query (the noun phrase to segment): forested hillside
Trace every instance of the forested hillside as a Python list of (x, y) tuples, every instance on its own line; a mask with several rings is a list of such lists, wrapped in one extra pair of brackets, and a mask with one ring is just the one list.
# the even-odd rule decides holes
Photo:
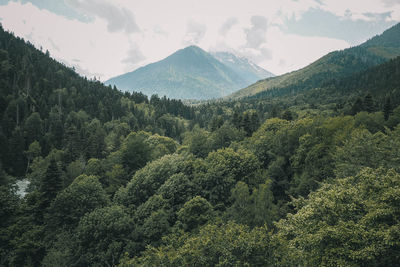
[(259, 81), (256, 83), (240, 90), (227, 97), (234, 99), (253, 95), (271, 90), (279, 90), (283, 88), (294, 87), (298, 90), (307, 90), (312, 88), (319, 87), (325, 83), (325, 81), (335, 78), (343, 78), (377, 65), (399, 56), (400, 56), (400, 44), (399, 40), (400, 32), (400, 24), (398, 24), (379, 35), (358, 46), (353, 47), (339, 51), (335, 51), (328, 54), (307, 66), (301, 69), (285, 74)]
[[(179, 101), (156, 96), (147, 97), (138, 93), (125, 93), (79, 76), (73, 70), (53, 60), (48, 53), (36, 49), (30, 44), (0, 29), (0, 113), (1, 117), (0, 142), (0, 266), (396, 266), (400, 260), (400, 137), (399, 58), (346, 77), (330, 77), (314, 88), (306, 91), (288, 88), (286, 93), (278, 92), (234, 101), (216, 102), (190, 107)], [(16, 183), (22, 181), (29, 184), (26, 194), (17, 193)]]

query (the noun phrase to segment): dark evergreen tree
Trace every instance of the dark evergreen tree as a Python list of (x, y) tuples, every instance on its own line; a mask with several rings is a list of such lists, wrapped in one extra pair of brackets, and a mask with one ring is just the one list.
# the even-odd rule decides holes
[(48, 136), (52, 139), (51, 142), (55, 148), (60, 149), (62, 148), (63, 143), (62, 143), (64, 136), (64, 131), (63, 124), (59, 116), (53, 112), (49, 112), (49, 128), (48, 130), (51, 135), (52, 136)]
[(223, 121), (222, 116), (218, 115), (214, 115), (211, 120), (210, 125), (210, 130), (213, 131), (217, 130), (219, 128), (223, 125)]
[(355, 102), (352, 106), (350, 112), (351, 115), (354, 115), (358, 113), (359, 112), (364, 110), (364, 104), (361, 98), (359, 97), (358, 97)]
[(252, 127), (251, 132), (252, 130), (252, 133), (256, 131), (259, 128), (260, 124), (260, 120), (257, 112), (255, 111), (251, 113), (250, 119)]
[(385, 121), (387, 121), (389, 117), (393, 112), (393, 109), (391, 103), (390, 97), (387, 97), (385, 101), (385, 103), (383, 107), (384, 117)]
[(370, 93), (366, 95), (364, 99), (364, 110), (368, 112), (372, 112), (375, 111), (374, 102), (371, 94)]
[(251, 136), (253, 127), (252, 128), (252, 123), (249, 113), (246, 112), (243, 116), (242, 125), (243, 130), (246, 132), (246, 136)]
[(232, 124), (238, 129), (240, 128), (242, 119), (241, 116), (241, 114), (236, 110), (235, 109), (232, 120)]
[(26, 144), (31, 144), (34, 140), (40, 141), (42, 137), (43, 133), (42, 128), (42, 121), (39, 114), (40, 113), (34, 112), (26, 119), (24, 126), (25, 134)]
[(44, 209), (48, 207), (53, 199), (57, 196), (57, 194), (62, 188), (63, 183), (62, 178), (61, 171), (60, 171), (56, 161), (52, 158), (45, 174), (42, 179), (41, 182), (39, 190), (41, 194), (41, 208)]
[(20, 127), (16, 127), (12, 134), (9, 144), (9, 151), (8, 149), (9, 154), (6, 162), (5, 167), (7, 167), (7, 172), (13, 175), (19, 176), (24, 174), (25, 170), (26, 163), (26, 159), (23, 152), (24, 152), (25, 148), (25, 141), (23, 135), (23, 133)]
[(278, 117), (279, 111), (278, 113), (278, 108), (275, 106), (273, 106), (272, 110), (271, 108), (270, 116), (268, 117), (273, 118), (274, 118)]
[(289, 110), (285, 110), (282, 115), (282, 119), (286, 119), (285, 120), (289, 121), (293, 120), (292, 112)]
[(102, 154), (105, 149), (105, 143), (104, 139), (106, 134), (99, 120), (95, 119), (88, 125), (89, 134), (86, 145), (86, 154), (87, 158), (102, 158)]
[(65, 146), (71, 159), (71, 160), (76, 159), (78, 158), (80, 154), (84, 154), (82, 153), (85, 148), (81, 147), (81, 143), (79, 133), (75, 126), (72, 126), (67, 129), (65, 134), (66, 138), (66, 142)]

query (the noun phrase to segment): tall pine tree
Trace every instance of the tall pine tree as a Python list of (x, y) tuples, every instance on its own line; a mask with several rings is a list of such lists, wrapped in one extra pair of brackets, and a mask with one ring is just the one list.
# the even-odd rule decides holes
[(393, 112), (393, 107), (392, 109), (391, 101), (389, 97), (387, 97), (383, 108), (384, 116), (385, 121), (387, 121), (389, 117)]
[(364, 103), (365, 111), (369, 112), (369, 113), (374, 111), (374, 102), (371, 94), (367, 94), (364, 99)]
[(56, 197), (58, 192), (62, 189), (62, 179), (61, 172), (58, 167), (57, 162), (53, 159), (51, 159), (49, 167), (48, 167), (46, 172), (42, 179), (41, 184), (39, 189), (41, 193), (41, 208), (43, 209), (47, 208), (50, 204), (51, 201)]

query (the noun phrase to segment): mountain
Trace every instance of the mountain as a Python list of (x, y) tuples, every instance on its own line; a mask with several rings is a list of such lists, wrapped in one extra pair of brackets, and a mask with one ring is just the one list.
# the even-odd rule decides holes
[(360, 72), (400, 55), (400, 24), (397, 24), (380, 35), (376, 36), (362, 44), (358, 46), (339, 51), (332, 52), (326, 55), (309, 65), (299, 70), (295, 71), (279, 76), (265, 79), (257, 82), (232, 94), (227, 98), (237, 98), (255, 95), (262, 92), (274, 89), (274, 91), (286, 88), (288, 92), (303, 90), (318, 87), (330, 79), (336, 79), (348, 76), (354, 73)]
[(119, 89), (129, 91), (139, 91), (147, 95), (157, 94), (161, 96), (165, 95), (170, 98), (185, 99), (205, 99), (216, 98), (228, 95), (241, 88), (250, 84), (236, 72), (215, 58), (210, 54), (196, 46), (189, 46), (174, 53), (163, 60), (147, 65), (136, 70), (107, 80), (105, 84), (117, 86)]
[(274, 74), (260, 67), (253, 62), (248, 59), (244, 57), (238, 57), (232, 53), (226, 52), (213, 52), (212, 55), (221, 62), (233, 70), (249, 84), (256, 82), (261, 79), (263, 79), (275, 76)]
[[(324, 82), (322, 86), (317, 88), (310, 88), (309, 90), (295, 91), (294, 86), (268, 90), (259, 93), (253, 96), (234, 100), (241, 103), (246, 102), (246, 107), (256, 109), (262, 112), (259, 107), (263, 109), (269, 106), (274, 102), (279, 102), (280, 107), (290, 107), (299, 111), (312, 107), (321, 110), (330, 110), (329, 112), (353, 115), (360, 111), (365, 111), (360, 106), (359, 99), (363, 99), (368, 95), (372, 96), (374, 104), (372, 110), (382, 110), (385, 105), (386, 107), (388, 100), (392, 108), (400, 105), (400, 56), (379, 65), (369, 68), (364, 71), (355, 73), (339, 79), (328, 80)], [(362, 100), (361, 106), (364, 104)]]

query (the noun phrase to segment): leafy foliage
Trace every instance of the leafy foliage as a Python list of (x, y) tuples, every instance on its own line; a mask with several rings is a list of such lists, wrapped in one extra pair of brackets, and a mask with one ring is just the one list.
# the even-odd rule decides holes
[(126, 234), (131, 232), (133, 227), (132, 220), (121, 206), (109, 206), (109, 207), (101, 208), (95, 210), (82, 218), (76, 230), (77, 234), (77, 257), (79, 261), (79, 265), (94, 265), (98, 264), (115, 265), (122, 254), (129, 240)]
[(251, 230), (248, 227), (230, 222), (225, 224), (220, 222), (214, 224), (210, 224), (202, 228), (198, 235), (192, 237), (184, 236), (179, 238), (180, 234), (168, 236), (165, 240), (166, 245), (158, 248), (151, 247), (146, 251), (142, 257), (131, 260), (121, 263), (121, 266), (271, 266), (271, 255), (270, 234), (266, 228), (255, 228)]
[(278, 259), (286, 265), (320, 265), (331, 266), (335, 265), (356, 266), (366, 265), (371, 266), (379, 265), (392, 266), (397, 264), (399, 260), (399, 212), (398, 200), (400, 194), (399, 189), (400, 175), (392, 170), (387, 171), (383, 169), (373, 170), (365, 167), (357, 175), (339, 179), (330, 184), (325, 184), (318, 190), (310, 195), (308, 199), (301, 199), (295, 202), (299, 209), (296, 214), (289, 214), (288, 218), (277, 223), (278, 232), (274, 240), (284, 248), (279, 253)]

